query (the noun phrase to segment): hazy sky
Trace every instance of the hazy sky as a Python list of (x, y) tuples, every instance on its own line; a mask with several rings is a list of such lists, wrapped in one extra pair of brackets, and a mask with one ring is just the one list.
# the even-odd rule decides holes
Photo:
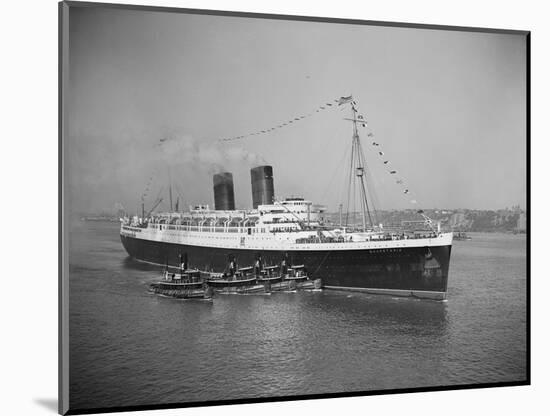
[[(70, 7), (68, 129), (66, 139), (71, 209), (77, 212), (111, 210), (117, 202), (134, 213), (147, 186), (147, 207), (161, 193), (167, 201), (167, 187), (171, 176), (175, 196), (181, 193), (184, 203), (213, 203), (212, 173), (223, 168), (234, 173), (236, 205), (248, 208), (251, 204), (250, 168), (262, 162), (273, 165), (276, 196), (301, 195), (334, 210), (345, 197), (345, 174), (351, 138), (348, 107), (317, 114), (291, 126), (245, 140), (219, 145), (218, 139), (262, 130), (308, 113), (331, 100), (352, 94), (390, 162), (402, 175), (420, 207), (493, 209), (518, 204), (525, 208), (526, 193), (525, 38), (520, 36), (241, 18)], [(384, 169), (365, 132), (361, 133), (379, 209), (411, 208), (410, 199)], [(167, 139), (164, 145), (158, 146), (160, 139)]]

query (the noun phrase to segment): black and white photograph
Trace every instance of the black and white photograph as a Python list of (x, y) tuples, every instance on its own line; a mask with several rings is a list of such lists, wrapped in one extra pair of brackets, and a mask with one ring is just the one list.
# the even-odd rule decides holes
[(482, 387), (517, 386), (530, 384), (529, 331), (529, 67), (530, 35), (529, 31), (451, 27), (187, 9), (68, 2), (60, 2), (60, 257), (61, 358), (59, 412), (80, 413), (335, 397)]

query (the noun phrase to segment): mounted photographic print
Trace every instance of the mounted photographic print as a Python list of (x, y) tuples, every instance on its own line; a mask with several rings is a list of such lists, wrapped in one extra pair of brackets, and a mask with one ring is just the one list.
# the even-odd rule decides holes
[(92, 3), (61, 2), (60, 17), (60, 413), (76, 413), (163, 408), (529, 384), (529, 32)]

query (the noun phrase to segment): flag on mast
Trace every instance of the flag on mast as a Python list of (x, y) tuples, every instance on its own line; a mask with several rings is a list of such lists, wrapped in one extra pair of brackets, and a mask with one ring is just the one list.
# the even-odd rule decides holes
[(353, 98), (351, 95), (347, 97), (340, 97), (338, 101), (338, 105), (342, 105), (350, 102), (354, 99)]

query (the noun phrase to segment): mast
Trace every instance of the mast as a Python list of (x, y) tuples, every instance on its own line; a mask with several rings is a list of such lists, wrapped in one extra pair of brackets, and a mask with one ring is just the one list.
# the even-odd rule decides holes
[(356, 148), (355, 154), (357, 158), (356, 171), (356, 175), (359, 179), (361, 184), (361, 203), (362, 219), (363, 231), (366, 231), (366, 215), (364, 203), (363, 201), (366, 200), (366, 196), (365, 191), (363, 180), (364, 168), (362, 165), (359, 153), (361, 149), (360, 144), (357, 126), (357, 112), (356, 108), (352, 104), (353, 130), (353, 144)]
[[(366, 231), (367, 227), (367, 218), (371, 226), (374, 227), (374, 224), (369, 207), (368, 200), (367, 191), (365, 183), (365, 159), (358, 132), (357, 122), (364, 122), (364, 120), (359, 120), (357, 117), (357, 110), (352, 102), (351, 108), (352, 110), (352, 119), (345, 119), (353, 122), (352, 148), (350, 170), (348, 194), (348, 216), (349, 212), (349, 202), (351, 189), (351, 184), (353, 176), (357, 178), (359, 187), (362, 224), (363, 231)], [(353, 191), (354, 196), (352, 201), (355, 201), (355, 187)]]

